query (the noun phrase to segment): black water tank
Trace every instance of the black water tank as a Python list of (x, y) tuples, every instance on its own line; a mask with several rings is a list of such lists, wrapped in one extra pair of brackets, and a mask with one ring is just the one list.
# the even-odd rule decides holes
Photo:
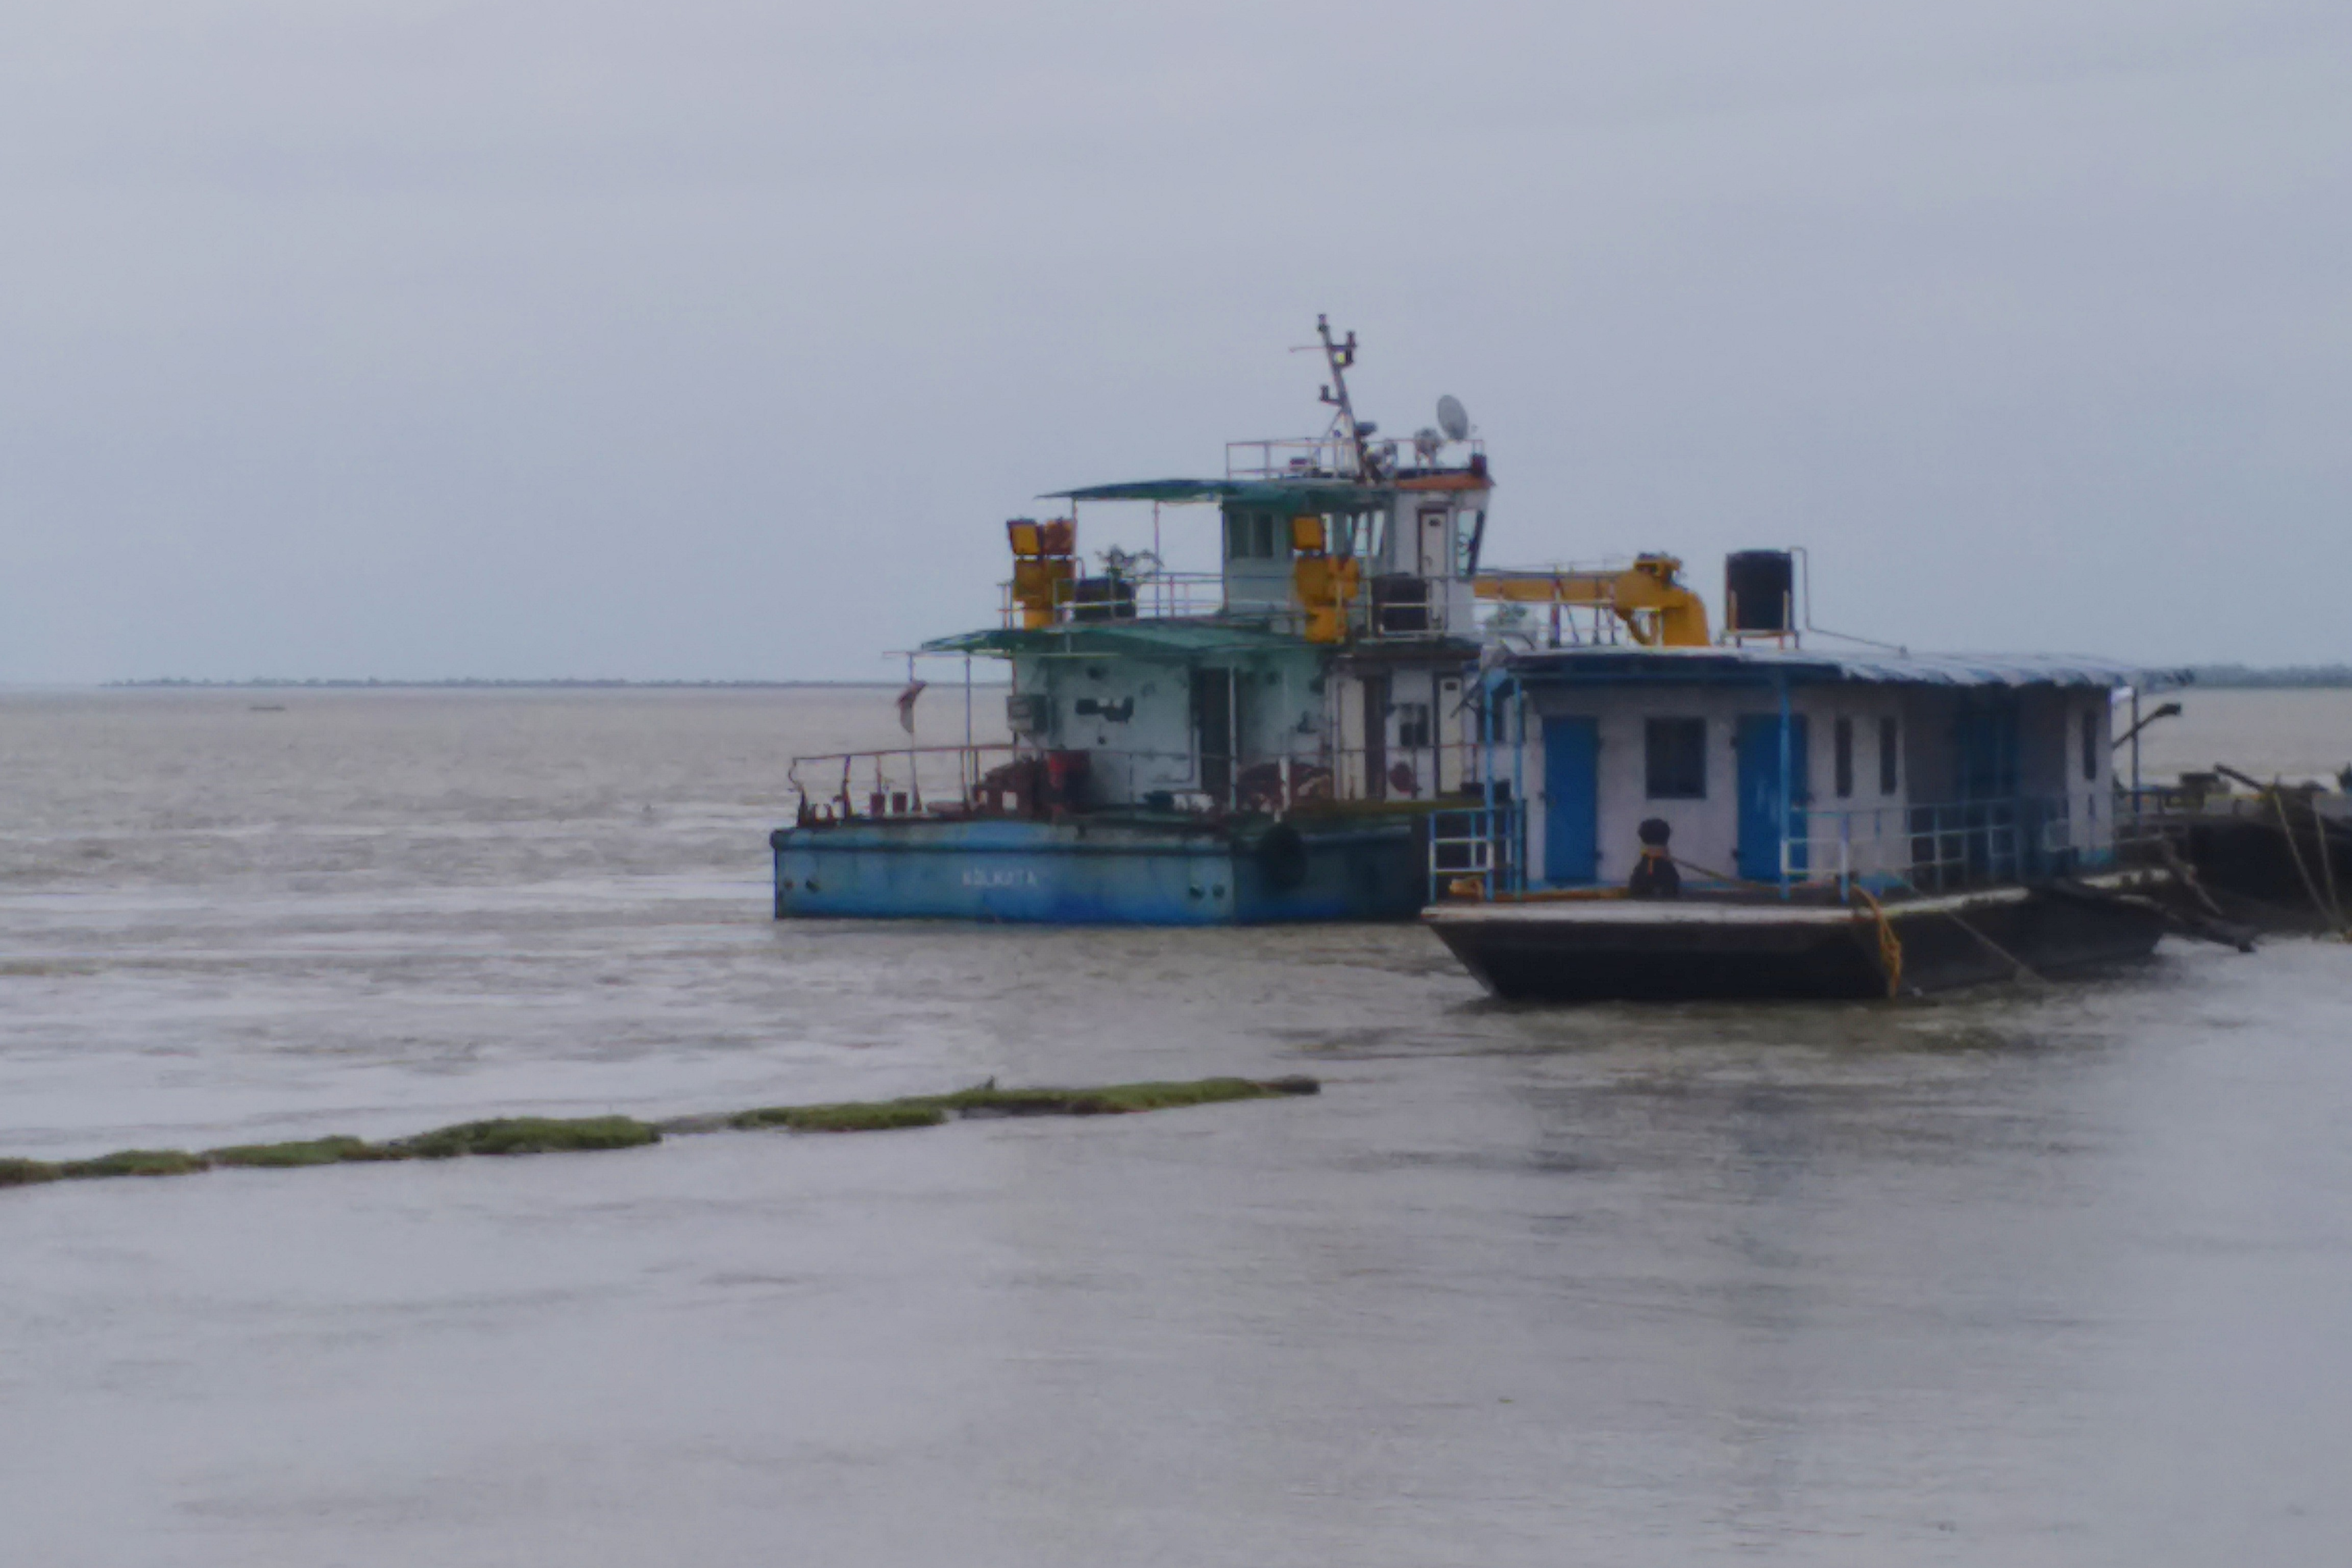
[(1727, 628), (1735, 634), (1779, 635), (1794, 631), (1794, 571), (1792, 552), (1781, 550), (1754, 550), (1733, 552), (1726, 557), (1726, 595)]

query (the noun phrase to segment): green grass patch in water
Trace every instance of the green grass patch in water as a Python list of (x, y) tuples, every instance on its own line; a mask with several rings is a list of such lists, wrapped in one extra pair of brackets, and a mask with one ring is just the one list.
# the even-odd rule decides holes
[(389, 1147), (404, 1156), (436, 1160), (468, 1155), (507, 1156), (551, 1152), (603, 1151), (644, 1146), (660, 1142), (658, 1128), (625, 1116), (613, 1115), (589, 1118), (563, 1119), (532, 1117), (501, 1118), (457, 1124), (393, 1142)]
[[(123, 1150), (89, 1160), (52, 1163), (19, 1158), (0, 1158), (0, 1189), (68, 1179), (186, 1174), (219, 1167), (288, 1169), (345, 1163), (603, 1151), (646, 1146), (662, 1142), (662, 1128), (625, 1115), (582, 1118), (515, 1117), (470, 1121), (381, 1143), (349, 1136), (222, 1147), (198, 1154), (178, 1150)], [(869, 1131), (935, 1126), (953, 1117), (1087, 1116), (1127, 1114), (1223, 1102), (1319, 1093), (1319, 1084), (1312, 1078), (1290, 1077), (1262, 1080), (1231, 1078), (1132, 1083), (1089, 1089), (999, 1089), (993, 1081), (948, 1095), (783, 1107), (680, 1118), (667, 1125), (678, 1131), (775, 1128), (813, 1132)]]
[(331, 1136), (314, 1140), (231, 1146), (207, 1151), (205, 1157), (216, 1166), (282, 1169), (354, 1162), (394, 1160), (409, 1157), (398, 1149), (348, 1136)]
[(59, 1180), (64, 1173), (54, 1163), (26, 1159), (11, 1157), (0, 1160), (0, 1188), (32, 1184)]
[(123, 1150), (85, 1161), (64, 1162), (57, 1168), (65, 1179), (90, 1179), (129, 1176), (150, 1177), (185, 1174), (208, 1169), (208, 1163), (204, 1156), (177, 1150)]
[(747, 1129), (780, 1128), (810, 1131), (866, 1131), (936, 1125), (950, 1117), (1087, 1116), (1126, 1114), (1231, 1101), (1318, 1093), (1320, 1085), (1312, 1079), (1293, 1077), (1266, 1080), (1224, 1078), (1183, 1081), (1154, 1081), (1083, 1089), (1000, 1089), (992, 1082), (947, 1095), (873, 1101), (775, 1107), (743, 1112), (730, 1119), (731, 1126)]
[(800, 1131), (828, 1132), (868, 1131), (936, 1126), (947, 1120), (948, 1112), (936, 1100), (926, 1099), (769, 1108), (745, 1112), (731, 1119), (731, 1125), (744, 1129), (781, 1128)]

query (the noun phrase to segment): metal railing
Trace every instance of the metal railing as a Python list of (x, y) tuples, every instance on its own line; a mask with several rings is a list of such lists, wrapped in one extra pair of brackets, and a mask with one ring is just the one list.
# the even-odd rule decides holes
[(1200, 813), (1280, 813), (1324, 803), (1448, 804), (1484, 788), (1484, 743), (1461, 739), (1441, 744), (1362, 748), (1321, 747), (1311, 752), (1235, 762), (1220, 753), (1139, 748), (1055, 749), (1029, 741), (969, 745), (913, 746), (793, 758), (786, 773), (802, 820), (821, 822), (920, 816), (1025, 813), (1052, 804), (1077, 810), (1116, 805)]
[(797, 795), (797, 819), (805, 824), (899, 817), (984, 815), (1033, 816), (1053, 811), (1124, 807), (1206, 815), (1233, 813), (1277, 815), (1337, 798), (1333, 766), (1328, 757), (1286, 756), (1239, 763), (1218, 753), (1129, 748), (1055, 749), (1018, 741), (1008, 743), (895, 748), (793, 758), (787, 770), (787, 784)]
[(798, 816), (804, 821), (931, 815), (943, 805), (967, 809), (994, 763), (1013, 762), (1027, 752), (1014, 743), (900, 748), (793, 758), (787, 769), (787, 783), (799, 798)]
[[(1224, 579), (1221, 574), (1158, 572), (1143, 577), (1108, 576), (1067, 579), (1055, 583), (1052, 608), (1055, 625), (1166, 618), (1207, 618), (1225, 610)], [(999, 584), (1002, 624), (1008, 627), (1023, 625), (1026, 608), (1015, 596), (1013, 581), (1007, 579)]]
[[(1303, 635), (1308, 626), (1306, 611), (1286, 583), (1280, 590), (1285, 597), (1230, 603), (1225, 575), (1213, 573), (1159, 573), (1147, 577), (1070, 578), (1055, 584), (1050, 623), (1055, 626), (1162, 619), (1208, 619), (1232, 612), (1268, 629)], [(1445, 579), (1404, 579), (1419, 585), (1417, 597), (1404, 598), (1401, 590), (1381, 588), (1390, 578), (1364, 578), (1353, 595), (1340, 602), (1350, 636), (1390, 642), (1444, 639), (1451, 635)], [(1012, 579), (999, 582), (1001, 624), (1009, 628), (1026, 625), (1027, 607), (1016, 595)]]
[(1272, 479), (1288, 477), (1355, 477), (1356, 458), (1352, 444), (1336, 436), (1234, 441), (1226, 443), (1226, 478), (1231, 479)]
[(1490, 808), (1484, 805), (1441, 809), (1431, 814), (1428, 824), (1428, 899), (1432, 903), (1469, 889), (1464, 884), (1475, 886), (1478, 897), (1490, 898), (1517, 885), (1518, 866), (1523, 863), (1524, 815), (1515, 803), (1502, 802)]
[[(1226, 443), (1226, 478), (1231, 479), (1331, 478), (1360, 479), (1356, 451), (1351, 442), (1335, 434), (1319, 437), (1244, 440)], [(1423, 455), (1411, 437), (1394, 438), (1383, 436), (1368, 441), (1377, 467), (1384, 473), (1421, 462)], [(1484, 441), (1474, 436), (1466, 444), (1473, 458), (1484, 458)]]
[(2049, 795), (1824, 811), (1795, 811), (1780, 847), (1780, 868), (1784, 882), (1833, 883), (1841, 899), (1849, 898), (1855, 883), (1874, 891), (1906, 888), (1926, 893), (2075, 873), (2112, 862), (2116, 850), (2116, 821), (2099, 818), (2096, 801)]

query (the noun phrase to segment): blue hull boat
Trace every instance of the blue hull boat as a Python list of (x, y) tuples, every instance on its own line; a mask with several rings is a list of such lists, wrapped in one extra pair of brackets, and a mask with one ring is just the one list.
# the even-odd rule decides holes
[(1360, 824), (1208, 820), (1181, 814), (1096, 814), (1058, 821), (984, 817), (871, 819), (778, 829), (773, 835), (776, 917), (923, 918), (1073, 924), (1208, 925), (1410, 919), (1423, 907), (1426, 882), (1413, 824), (1392, 819)]
[[(1440, 400), (1437, 426), (1399, 441), (1356, 418), (1346, 384), (1357, 345), (1318, 319), (1331, 425), (1321, 436), (1229, 444), (1222, 475), (1110, 482), (1053, 492), (1060, 515), (1004, 520), (1012, 575), (999, 584), (996, 625), (929, 641), (910, 653), (898, 710), (906, 747), (793, 758), (795, 819), (772, 834), (777, 918), (916, 918), (1091, 924), (1205, 925), (1411, 919), (1437, 887), (1499, 873), (1491, 830), (1471, 844), (1443, 832), (1449, 816), (1498, 820), (1504, 795), (1475, 690), (1497, 595), (1523, 634), (1539, 599), (1558, 625), (1578, 613), (1618, 616), (1648, 641), (1685, 635), (1657, 617), (1698, 605), (1659, 563), (1609, 576), (1481, 573), (1493, 479), (1484, 446), (1454, 399)], [(919, 735), (919, 659), (961, 663), (962, 703), (929, 722), (961, 721), (961, 745)], [(1170, 571), (1162, 559), (1162, 510), (1198, 518), (1209, 537), (1181, 547), (1216, 555), (1216, 571)], [(977, 707), (973, 660), (1004, 661), (1002, 728)], [(1092, 552), (1080, 549), (1081, 510), (1116, 532)]]

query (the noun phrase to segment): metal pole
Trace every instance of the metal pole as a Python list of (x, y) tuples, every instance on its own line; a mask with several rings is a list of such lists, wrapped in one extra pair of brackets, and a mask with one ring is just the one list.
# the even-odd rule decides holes
[(1779, 827), (1780, 847), (1780, 891), (1783, 900), (1790, 897), (1790, 828), (1794, 813), (1792, 781), (1793, 744), (1790, 702), (1787, 677), (1783, 671), (1777, 676), (1780, 713)]
[(1513, 805), (1517, 817), (1514, 858), (1514, 889), (1524, 891), (1528, 884), (1526, 845), (1527, 816), (1525, 809), (1527, 799), (1524, 782), (1526, 700), (1524, 690), (1514, 681), (1514, 699)]
[(1240, 766), (1239, 731), (1239, 666), (1227, 667), (1228, 704), (1227, 809), (1236, 808), (1238, 801), (1238, 776)]
[(2138, 809), (2139, 793), (2142, 787), (2140, 738), (2140, 689), (2135, 685), (2130, 689), (2132, 786), (2136, 816)]
[(1286, 818), (1292, 803), (1293, 778), (1292, 759), (1292, 729), (1289, 718), (1290, 688), (1288, 679), (1289, 667), (1286, 661), (1281, 668), (1281, 706), (1283, 734), (1279, 768), (1279, 784), (1281, 797), (1277, 816)]
[(1840, 894), (1842, 902), (1851, 902), (1852, 870), (1851, 840), (1851, 812), (1841, 812), (1840, 816)]
[(976, 789), (979, 771), (974, 744), (974, 730), (972, 666), (972, 657), (968, 651), (964, 657), (965, 754), (963, 769), (959, 771), (969, 775), (966, 785), (967, 800)]
[(1494, 884), (1502, 868), (1502, 835), (1496, 811), (1494, 764), (1496, 681), (1491, 671), (1484, 677), (1481, 705), (1485, 746), (1485, 760), (1482, 773), (1486, 828), (1488, 840), (1487, 872), (1483, 881), (1484, 898), (1491, 902), (1494, 896)]

